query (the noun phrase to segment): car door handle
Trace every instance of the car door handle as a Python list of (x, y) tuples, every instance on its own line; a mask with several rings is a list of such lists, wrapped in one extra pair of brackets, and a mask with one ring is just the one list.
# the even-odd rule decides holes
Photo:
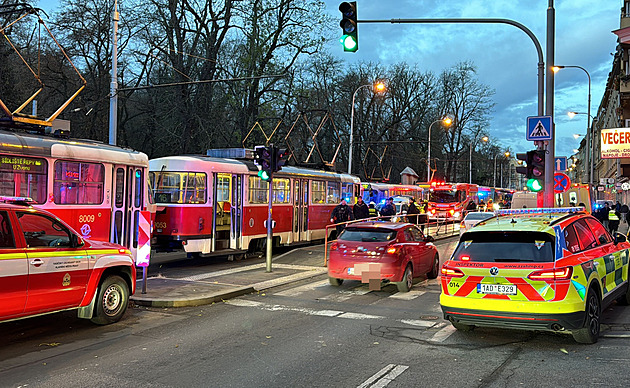
[(45, 263), (40, 259), (35, 259), (31, 261), (30, 264), (36, 267), (38, 267)]

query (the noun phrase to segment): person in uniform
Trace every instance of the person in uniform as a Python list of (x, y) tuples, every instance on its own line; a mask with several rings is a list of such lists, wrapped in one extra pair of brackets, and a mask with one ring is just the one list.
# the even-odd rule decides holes
[(380, 210), (380, 216), (389, 217), (384, 219), (384, 220), (389, 221), (391, 221), (391, 216), (395, 216), (396, 214), (396, 210), (394, 205), (393, 204), (393, 197), (389, 197), (386, 201), (386, 203)]
[(336, 226), (337, 237), (345, 228), (345, 222), (351, 221), (353, 218), (353, 213), (351, 208), (347, 204), (346, 200), (342, 199), (341, 203), (334, 208), (332, 212), (330, 221), (335, 224), (340, 224)]
[(407, 219), (409, 223), (416, 224), (418, 223), (418, 215), (421, 211), (416, 206), (414, 198), (410, 198), (409, 201), (409, 205), (407, 211)]
[(353, 207), (353, 212), (354, 218), (355, 220), (364, 219), (369, 217), (369, 212), (368, 205), (364, 202), (362, 197), (358, 196), (360, 197), (357, 197), (357, 202)]
[(375, 206), (376, 205), (375, 202), (371, 201), (369, 205), (368, 210), (369, 218), (379, 217), (378, 216), (378, 212)]

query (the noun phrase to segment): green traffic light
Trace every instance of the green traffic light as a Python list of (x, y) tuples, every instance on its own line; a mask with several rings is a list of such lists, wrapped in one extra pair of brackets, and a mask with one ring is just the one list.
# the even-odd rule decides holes
[(264, 181), (268, 181), (270, 177), (267, 171), (263, 170), (261, 170), (258, 172), (258, 176)]
[(356, 51), (357, 45), (357, 43), (354, 37), (350, 35), (343, 35), (341, 38), (341, 42), (344, 47), (345, 52), (346, 51)]
[(530, 191), (534, 192), (538, 192), (542, 190), (543, 188), (541, 183), (539, 180), (535, 179), (532, 178), (527, 181), (527, 184), (526, 184)]

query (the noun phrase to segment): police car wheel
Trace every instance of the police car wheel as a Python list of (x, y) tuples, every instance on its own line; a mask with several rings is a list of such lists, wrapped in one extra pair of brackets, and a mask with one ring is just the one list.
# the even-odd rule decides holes
[(127, 284), (120, 276), (114, 275), (106, 278), (100, 285), (96, 301), (95, 312), (91, 322), (102, 325), (118, 322), (121, 319), (127, 308), (129, 300), (129, 292)]
[(408, 264), (403, 275), (402, 281), (397, 283), (397, 287), (399, 292), (407, 292), (412, 288), (413, 284), (413, 274), (411, 264)]
[(329, 277), (329, 283), (333, 286), (339, 286), (343, 283), (343, 279), (341, 279)]
[(433, 259), (433, 262), (431, 270), (427, 275), (428, 278), (431, 279), (435, 279), (438, 277), (439, 273), (439, 255), (438, 257), (437, 253)]
[(582, 328), (572, 332), (573, 337), (576, 342), (586, 344), (592, 344), (597, 342), (599, 336), (600, 328), (601, 303), (597, 294), (593, 289), (590, 289), (587, 295), (586, 303), (585, 320)]

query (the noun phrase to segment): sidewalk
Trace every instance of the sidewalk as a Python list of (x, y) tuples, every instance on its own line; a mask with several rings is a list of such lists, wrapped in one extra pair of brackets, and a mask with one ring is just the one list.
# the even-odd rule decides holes
[(204, 305), (246, 294), (263, 291), (275, 287), (326, 274), (328, 269), (324, 265), (324, 245), (295, 248), (294, 250), (275, 256), (272, 261), (272, 272), (266, 272), (266, 263), (264, 257), (248, 259), (240, 261), (213, 263), (217, 259), (207, 259), (207, 264), (201, 259), (153, 265), (149, 267), (147, 279), (146, 294), (142, 294), (143, 281), (141, 272), (139, 272), (136, 284), (136, 293), (129, 298), (137, 305), (156, 307), (184, 307)]

